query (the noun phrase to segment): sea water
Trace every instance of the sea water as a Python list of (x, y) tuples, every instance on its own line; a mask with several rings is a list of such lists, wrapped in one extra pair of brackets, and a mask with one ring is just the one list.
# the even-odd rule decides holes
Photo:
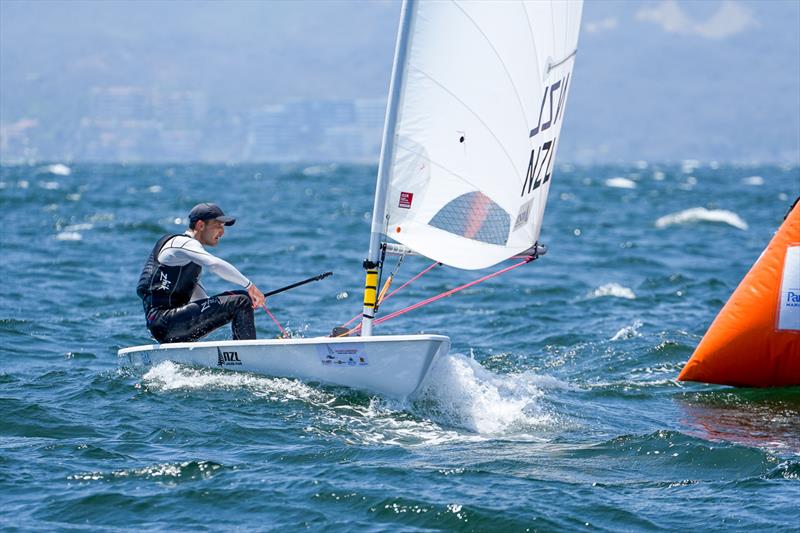
[[(184, 231), (190, 207), (211, 200), (238, 218), (213, 252), (236, 265), (265, 291), (332, 269), (335, 276), (269, 299), (276, 318), (297, 336), (321, 336), (359, 312), (375, 170), (371, 165), (36, 165), (0, 167), (0, 207), (2, 211), (0, 321), (0, 523), (1, 529), (212, 530), (357, 530), (361, 531), (796, 530), (800, 483), (800, 388), (759, 390), (676, 382), (676, 377), (721, 306), (762, 251), (800, 189), (798, 166), (738, 166), (689, 162), (656, 165), (642, 162), (630, 165), (556, 168), (542, 234), (550, 252), (531, 264), (383, 324), (379, 333), (442, 333), (452, 337), (452, 353), (439, 361), (419, 395), (402, 403), (356, 391), (287, 379), (163, 364), (137, 372), (117, 368), (117, 349), (150, 342), (135, 284), (147, 254), (161, 234)], [(437, 268), (384, 304), (385, 314), (487, 273)], [(398, 284), (428, 266), (429, 260), (410, 256), (401, 267)], [(275, 337), (278, 329), (264, 313), (257, 318), (259, 337)], [(234, 288), (207, 272), (202, 280), (210, 293)], [(230, 338), (225, 327), (210, 338)]]

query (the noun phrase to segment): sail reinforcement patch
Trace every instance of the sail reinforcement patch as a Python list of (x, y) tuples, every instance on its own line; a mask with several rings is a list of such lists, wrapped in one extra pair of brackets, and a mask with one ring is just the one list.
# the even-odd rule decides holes
[(429, 225), (463, 237), (495, 245), (506, 245), (510, 226), (510, 215), (488, 197), (479, 191), (474, 191), (462, 195), (451, 201), (435, 214), (430, 221)]

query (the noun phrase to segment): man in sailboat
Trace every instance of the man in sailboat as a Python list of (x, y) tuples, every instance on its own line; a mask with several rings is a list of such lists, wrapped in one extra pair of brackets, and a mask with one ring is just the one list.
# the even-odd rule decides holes
[[(264, 305), (265, 299), (263, 293), (231, 264), (210, 254), (204, 246), (216, 246), (225, 232), (225, 227), (235, 224), (235, 218), (225, 215), (220, 207), (212, 203), (202, 203), (195, 206), (189, 214), (189, 229), (183, 234), (165, 235), (157, 241), (143, 268), (137, 287), (137, 293), (142, 299), (149, 331), (159, 343), (193, 341), (230, 322), (234, 340), (256, 339), (254, 309)], [(204, 267), (226, 280), (245, 288), (209, 297), (198, 280)]]

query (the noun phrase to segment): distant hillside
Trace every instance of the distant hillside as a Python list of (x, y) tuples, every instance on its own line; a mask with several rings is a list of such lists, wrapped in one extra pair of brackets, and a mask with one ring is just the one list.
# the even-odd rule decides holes
[[(16, 136), (16, 147), (38, 142), (37, 157), (58, 159), (75, 153), (69, 149), (84, 133), (76, 131), (92, 112), (92, 88), (127, 87), (170, 93), (199, 93), (204, 104), (202, 136), (214, 132), (214, 143), (235, 143), (241, 143), (248, 133), (242, 122), (257, 109), (291, 100), (349, 100), (384, 97), (388, 87), (399, 7), (398, 2), (271, 1), (191, 2), (1, 1), (0, 6), (0, 122), (6, 139), (4, 151), (12, 151), (9, 136)], [(593, 0), (585, 4), (581, 40), (559, 159), (587, 161), (703, 159), (781, 161), (800, 159), (800, 1), (657, 2)]]

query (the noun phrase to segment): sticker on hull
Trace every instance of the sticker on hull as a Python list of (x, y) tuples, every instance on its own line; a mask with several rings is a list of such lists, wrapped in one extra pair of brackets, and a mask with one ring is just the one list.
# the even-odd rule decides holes
[(218, 357), (217, 364), (219, 366), (241, 366), (242, 364), (237, 351), (223, 351), (217, 346), (217, 353)]
[(368, 359), (365, 351), (363, 345), (359, 344), (333, 345), (327, 344), (322, 345), (317, 345), (317, 350), (322, 366), (339, 367), (347, 366), (352, 367), (359, 367), (368, 366)]

